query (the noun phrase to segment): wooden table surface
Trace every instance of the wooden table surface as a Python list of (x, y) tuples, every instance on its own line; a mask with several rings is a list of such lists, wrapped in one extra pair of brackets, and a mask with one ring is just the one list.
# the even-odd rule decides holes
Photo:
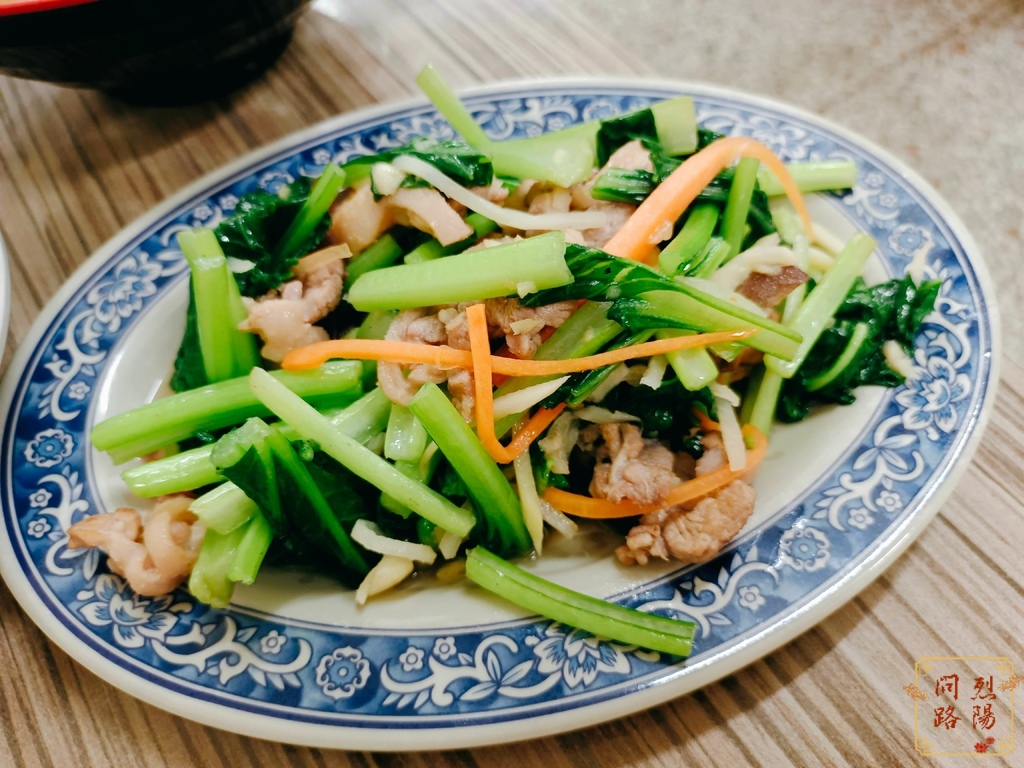
[[(121, 228), (184, 185), (251, 149), (345, 110), (411, 95), (415, 72), (430, 60), (460, 86), (502, 78), (562, 74), (641, 74), (712, 81), (785, 99), (849, 125), (884, 144), (940, 186), (986, 252), (1004, 302), (1002, 380), (991, 423), (976, 456), (929, 528), (885, 574), (821, 624), (762, 660), (702, 690), (644, 713), (575, 733), (514, 745), (445, 753), (398, 755), (338, 752), (285, 746), (220, 732), (141, 703), (98, 679), (46, 639), (0, 587), (0, 764), (6, 766), (131, 765), (330, 766), (615, 765), (974, 765), (973, 758), (935, 758), (931, 764), (914, 751), (914, 704), (903, 689), (922, 656), (1007, 656), (1024, 663), (1022, 598), (1024, 374), (1020, 336), (1024, 282), (1017, 276), (1024, 193), (1021, 153), (1024, 12), (1018, 2), (858, 4), (801, 0), (769, 9), (738, 1), (721, 3), (413, 0), (321, 0), (299, 25), (294, 43), (271, 73), (243, 90), (214, 102), (176, 109), (132, 108), (92, 93), (0, 78), (0, 222), (10, 250), (13, 307), (1, 373), (43, 306), (78, 265)], [(1024, 765), (1023, 745), (1004, 764)]]

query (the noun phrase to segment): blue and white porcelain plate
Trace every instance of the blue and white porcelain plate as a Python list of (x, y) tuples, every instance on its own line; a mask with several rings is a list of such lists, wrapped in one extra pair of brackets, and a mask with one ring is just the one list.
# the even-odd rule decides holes
[(155, 600), (134, 595), (95, 551), (67, 550), (67, 527), (84, 516), (142, 502), (129, 497), (109, 460), (91, 449), (87, 434), (97, 421), (150, 400), (162, 386), (184, 324), (187, 273), (173, 235), (182, 228), (214, 225), (249, 189), (272, 189), (301, 175), (318, 175), (326, 164), (406, 143), (416, 136), (452, 138), (452, 128), (423, 102), (371, 109), (336, 118), (251, 155), (197, 183), (121, 233), (83, 266), (53, 300), (25, 340), (3, 384), (4, 429), (0, 457), (3, 527), (0, 562), (6, 583), (35, 622), (73, 657), (113, 684), (157, 706), (216, 727), (286, 742), (356, 749), (406, 750), (491, 744), (570, 730), (633, 712), (694, 690), (755, 660), (815, 624), (863, 588), (919, 534), (965, 467), (993, 400), (998, 339), (992, 291), (976, 246), (934, 190), (894, 158), (849, 132), (787, 106), (715, 88), (645, 81), (591, 80), (496, 85), (471, 94), (468, 105), (495, 139), (532, 135), (643, 106), (680, 93), (693, 94), (700, 124), (723, 133), (756, 137), (788, 160), (850, 158), (859, 166), (859, 186), (843, 194), (817, 196), (811, 214), (842, 238), (863, 229), (879, 242), (867, 275), (874, 281), (902, 274), (913, 258), (943, 282), (941, 298), (916, 341), (913, 376), (896, 390), (863, 389), (853, 407), (825, 409), (803, 423), (778, 429), (757, 481), (757, 511), (740, 536), (716, 560), (698, 567), (624, 568), (611, 555), (615, 537), (597, 527), (568, 542), (553, 534), (544, 557), (528, 567), (569, 587), (697, 623), (695, 651), (686, 661), (593, 637), (516, 611), (465, 583), (442, 585), (426, 575), (359, 610), (337, 583), (284, 571), (265, 573), (225, 611), (199, 605), (184, 591)]

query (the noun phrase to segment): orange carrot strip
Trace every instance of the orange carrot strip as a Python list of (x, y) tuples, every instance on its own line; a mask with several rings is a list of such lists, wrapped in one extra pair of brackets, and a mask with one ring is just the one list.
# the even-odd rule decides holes
[[(406, 364), (423, 363), (443, 368), (471, 368), (474, 362), (469, 351), (410, 342), (343, 339), (315, 343), (292, 351), (284, 359), (281, 366), (287, 370), (302, 370), (314, 368), (331, 358), (390, 361)], [(586, 357), (562, 360), (524, 360), (490, 355), (489, 346), (487, 355), (491, 372), (515, 377), (558, 375), (586, 371), (636, 358), (651, 356), (688, 348), (702, 347), (719, 343), (739, 341), (757, 333), (755, 329), (700, 334), (655, 340)]]
[(552, 409), (540, 408), (515, 435), (507, 447), (502, 445), (495, 434), (490, 364), (493, 358), (490, 354), (489, 337), (483, 303), (469, 307), (467, 311), (468, 330), (474, 371), (475, 417), (478, 437), (494, 460), (503, 464), (509, 463), (525, 451), (565, 408), (564, 402)]
[(507, 448), (501, 444), (495, 433), (491, 368), (491, 354), (485, 308), (484, 304), (474, 304), (467, 309), (467, 321), (475, 389), (475, 415), (477, 435), (485, 448), (494, 460), (499, 463), (509, 463), (515, 458)]
[(811, 232), (811, 221), (801, 193), (783, 162), (766, 146), (752, 139), (743, 137), (732, 137), (717, 140), (689, 158), (658, 186), (602, 249), (613, 255), (643, 261), (657, 244), (651, 242), (652, 236), (667, 223), (674, 223), (712, 180), (723, 170), (742, 157), (753, 157), (767, 165), (779, 179), (786, 194), (802, 219), (806, 232)]
[(613, 519), (637, 516), (698, 499), (720, 489), (754, 469), (762, 461), (767, 450), (767, 440), (764, 434), (751, 425), (746, 425), (743, 429), (745, 435), (754, 441), (754, 446), (747, 454), (747, 465), (742, 471), (733, 471), (726, 465), (707, 474), (685, 482), (673, 488), (663, 504), (642, 505), (629, 501), (616, 502), (584, 496), (549, 487), (543, 494), (543, 498), (562, 512), (579, 517), (594, 519)]
[(693, 411), (694, 416), (698, 419), (700, 430), (703, 432), (720, 431), (720, 424), (710, 419), (710, 417), (698, 408), (694, 408)]
[(555, 419), (566, 408), (566, 403), (562, 402), (553, 408), (540, 408), (514, 436), (507, 448), (514, 458), (528, 448), (532, 443)]

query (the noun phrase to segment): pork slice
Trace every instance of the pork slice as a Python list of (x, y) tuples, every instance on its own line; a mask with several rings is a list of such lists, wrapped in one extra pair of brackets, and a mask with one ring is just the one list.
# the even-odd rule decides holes
[(596, 455), (597, 460), (590, 486), (590, 496), (617, 502), (628, 500), (644, 505), (654, 504), (664, 501), (673, 487), (680, 483), (680, 479), (674, 472), (675, 456), (668, 448), (653, 440), (644, 440), (640, 430), (636, 425), (627, 423), (600, 424), (604, 445), (598, 448)]
[(283, 285), (257, 300), (246, 300), (248, 318), (237, 326), (242, 330), (258, 334), (265, 343), (260, 352), (265, 359), (280, 362), (291, 350), (328, 339), (327, 331), (313, 324), (327, 316), (340, 302), (345, 271), (344, 261), (336, 260)]
[(765, 308), (773, 308), (781, 302), (795, 289), (809, 280), (809, 275), (796, 266), (782, 266), (777, 272), (769, 273), (754, 271), (736, 288), (736, 292)]
[(691, 509), (680, 506), (645, 514), (627, 535), (625, 543), (616, 549), (616, 555), (623, 564), (645, 564), (652, 558), (675, 559), (685, 563), (701, 563), (711, 559), (740, 532), (753, 511), (756, 495), (754, 489), (742, 480), (735, 480), (714, 494), (704, 498)]
[(332, 243), (348, 245), (353, 254), (358, 254), (379, 239), (394, 223), (394, 213), (384, 200), (376, 201), (371, 188), (368, 183), (355, 188), (341, 196), (330, 208), (331, 222), (327, 237)]
[(401, 188), (391, 195), (384, 199), (393, 211), (397, 222), (411, 226), (433, 235), (442, 245), (447, 246), (466, 239), (473, 235), (472, 229), (435, 188)]

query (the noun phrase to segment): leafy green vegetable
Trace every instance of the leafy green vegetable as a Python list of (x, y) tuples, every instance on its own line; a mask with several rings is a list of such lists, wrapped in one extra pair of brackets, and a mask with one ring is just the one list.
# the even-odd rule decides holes
[(694, 623), (642, 612), (573, 591), (531, 574), (478, 546), (469, 551), (467, 559), (467, 577), (484, 588), (530, 611), (595, 635), (680, 656), (689, 656), (695, 632)]
[(329, 216), (325, 216), (312, 230), (306, 239), (298, 243), (291, 252), (276, 256), (275, 249), (307, 199), (313, 186), (313, 179), (302, 177), (282, 187), (276, 195), (260, 190), (248, 193), (239, 200), (234, 212), (215, 228), (216, 235), (226, 256), (253, 263), (253, 267), (244, 272), (235, 273), (235, 279), (243, 296), (258, 297), (275, 288), (291, 278), (291, 270), (300, 258), (316, 248), (330, 224)]
[(176, 392), (182, 392), (203, 386), (208, 383), (205, 371), (200, 343), (194, 293), (190, 282), (190, 293), (186, 316), (186, 324), (183, 338), (176, 355), (172, 376), (169, 383), (172, 390)]
[(644, 437), (667, 440), (673, 451), (685, 451), (696, 458), (702, 456), (703, 448), (699, 438), (689, 434), (700, 423), (694, 413), (696, 408), (711, 416), (714, 412), (714, 398), (707, 388), (692, 392), (685, 389), (679, 379), (673, 376), (664, 379), (658, 389), (624, 383), (617, 386), (602, 399), (601, 406), (613, 411), (622, 411), (640, 418)]
[(435, 384), (429, 383), (420, 388), (409, 404), (409, 409), (419, 420), (465, 485), (465, 490), (479, 514), (477, 526), (473, 530), (474, 537), (496, 548), (504, 554), (517, 555), (529, 551), (531, 540), (524, 523), (519, 498), (480, 441), (443, 392)]
[[(859, 277), (837, 311), (834, 324), (823, 332), (795, 376), (784, 383), (776, 414), (779, 421), (790, 422), (804, 419), (815, 405), (826, 403), (850, 404), (855, 401), (855, 389), (861, 385), (898, 386), (904, 379), (889, 367), (882, 352), (883, 343), (890, 340), (896, 341), (908, 351), (912, 348), (914, 336), (925, 316), (932, 311), (942, 282), (933, 280), (916, 286), (910, 275), (870, 287)], [(858, 344), (855, 354), (847, 354), (849, 361), (838, 373), (831, 370), (850, 348), (851, 339), (864, 334), (857, 326), (867, 326), (867, 335), (862, 339), (854, 339)], [(816, 383), (826, 378), (824, 374), (830, 374), (826, 385), (814, 388)]]
[[(240, 423), (251, 417), (266, 415), (268, 411), (249, 390), (247, 377), (240, 377), (159, 399), (101, 422), (93, 428), (90, 438), (96, 448), (110, 453), (116, 464), (145, 454), (205, 431), (210, 432)], [(358, 361), (331, 361), (318, 369), (307, 371), (278, 371), (268, 375), (292, 389), (301, 397), (307, 398), (324, 408), (344, 406), (358, 398), (361, 393), (360, 375), (363, 369)]]
[(632, 140), (643, 140), (657, 143), (657, 131), (654, 116), (650, 109), (643, 109), (608, 119), (602, 120), (596, 136), (597, 158), (597, 164), (602, 167), (617, 149)]
[[(350, 185), (369, 177), (372, 166), (378, 163), (391, 161), (400, 156), (409, 155), (420, 159), (434, 166), (450, 178), (467, 187), (489, 186), (495, 176), (490, 157), (484, 152), (461, 142), (452, 141), (440, 142), (431, 139), (419, 138), (407, 145), (351, 160), (342, 167)], [(401, 186), (429, 186), (425, 183), (412, 176), (406, 176)]]
[(367, 561), (347, 535), (354, 523), (368, 507), (369, 490), (365, 484), (337, 463), (301, 444), (298, 451), (276, 428), (258, 419), (250, 419), (245, 425), (226, 436), (215, 447), (211, 458), (218, 470), (239, 487), (258, 505), (274, 535), (296, 555), (339, 571), (343, 580), (356, 583), (369, 569)]
[(584, 299), (597, 300), (613, 300), (623, 297), (632, 297), (651, 290), (681, 290), (678, 284), (658, 271), (636, 261), (613, 256), (599, 249), (568, 243), (565, 248), (565, 263), (572, 273), (574, 281), (566, 285), (536, 292), (521, 299), (521, 305), (530, 307), (541, 306), (560, 301)]
[(596, 179), (590, 193), (595, 199), (611, 202), (638, 205), (644, 201), (655, 188), (654, 174), (645, 170), (631, 170), (616, 168), (610, 168)]
[[(540, 403), (543, 407), (552, 408), (563, 402), (567, 403), (571, 408), (582, 404), (591, 393), (617, 368), (619, 364), (613, 364), (581, 373), (573, 374), (561, 387)], [(635, 333), (627, 331), (622, 333), (601, 351), (609, 351), (635, 345), (649, 340), (654, 334), (654, 330), (645, 330)]]

